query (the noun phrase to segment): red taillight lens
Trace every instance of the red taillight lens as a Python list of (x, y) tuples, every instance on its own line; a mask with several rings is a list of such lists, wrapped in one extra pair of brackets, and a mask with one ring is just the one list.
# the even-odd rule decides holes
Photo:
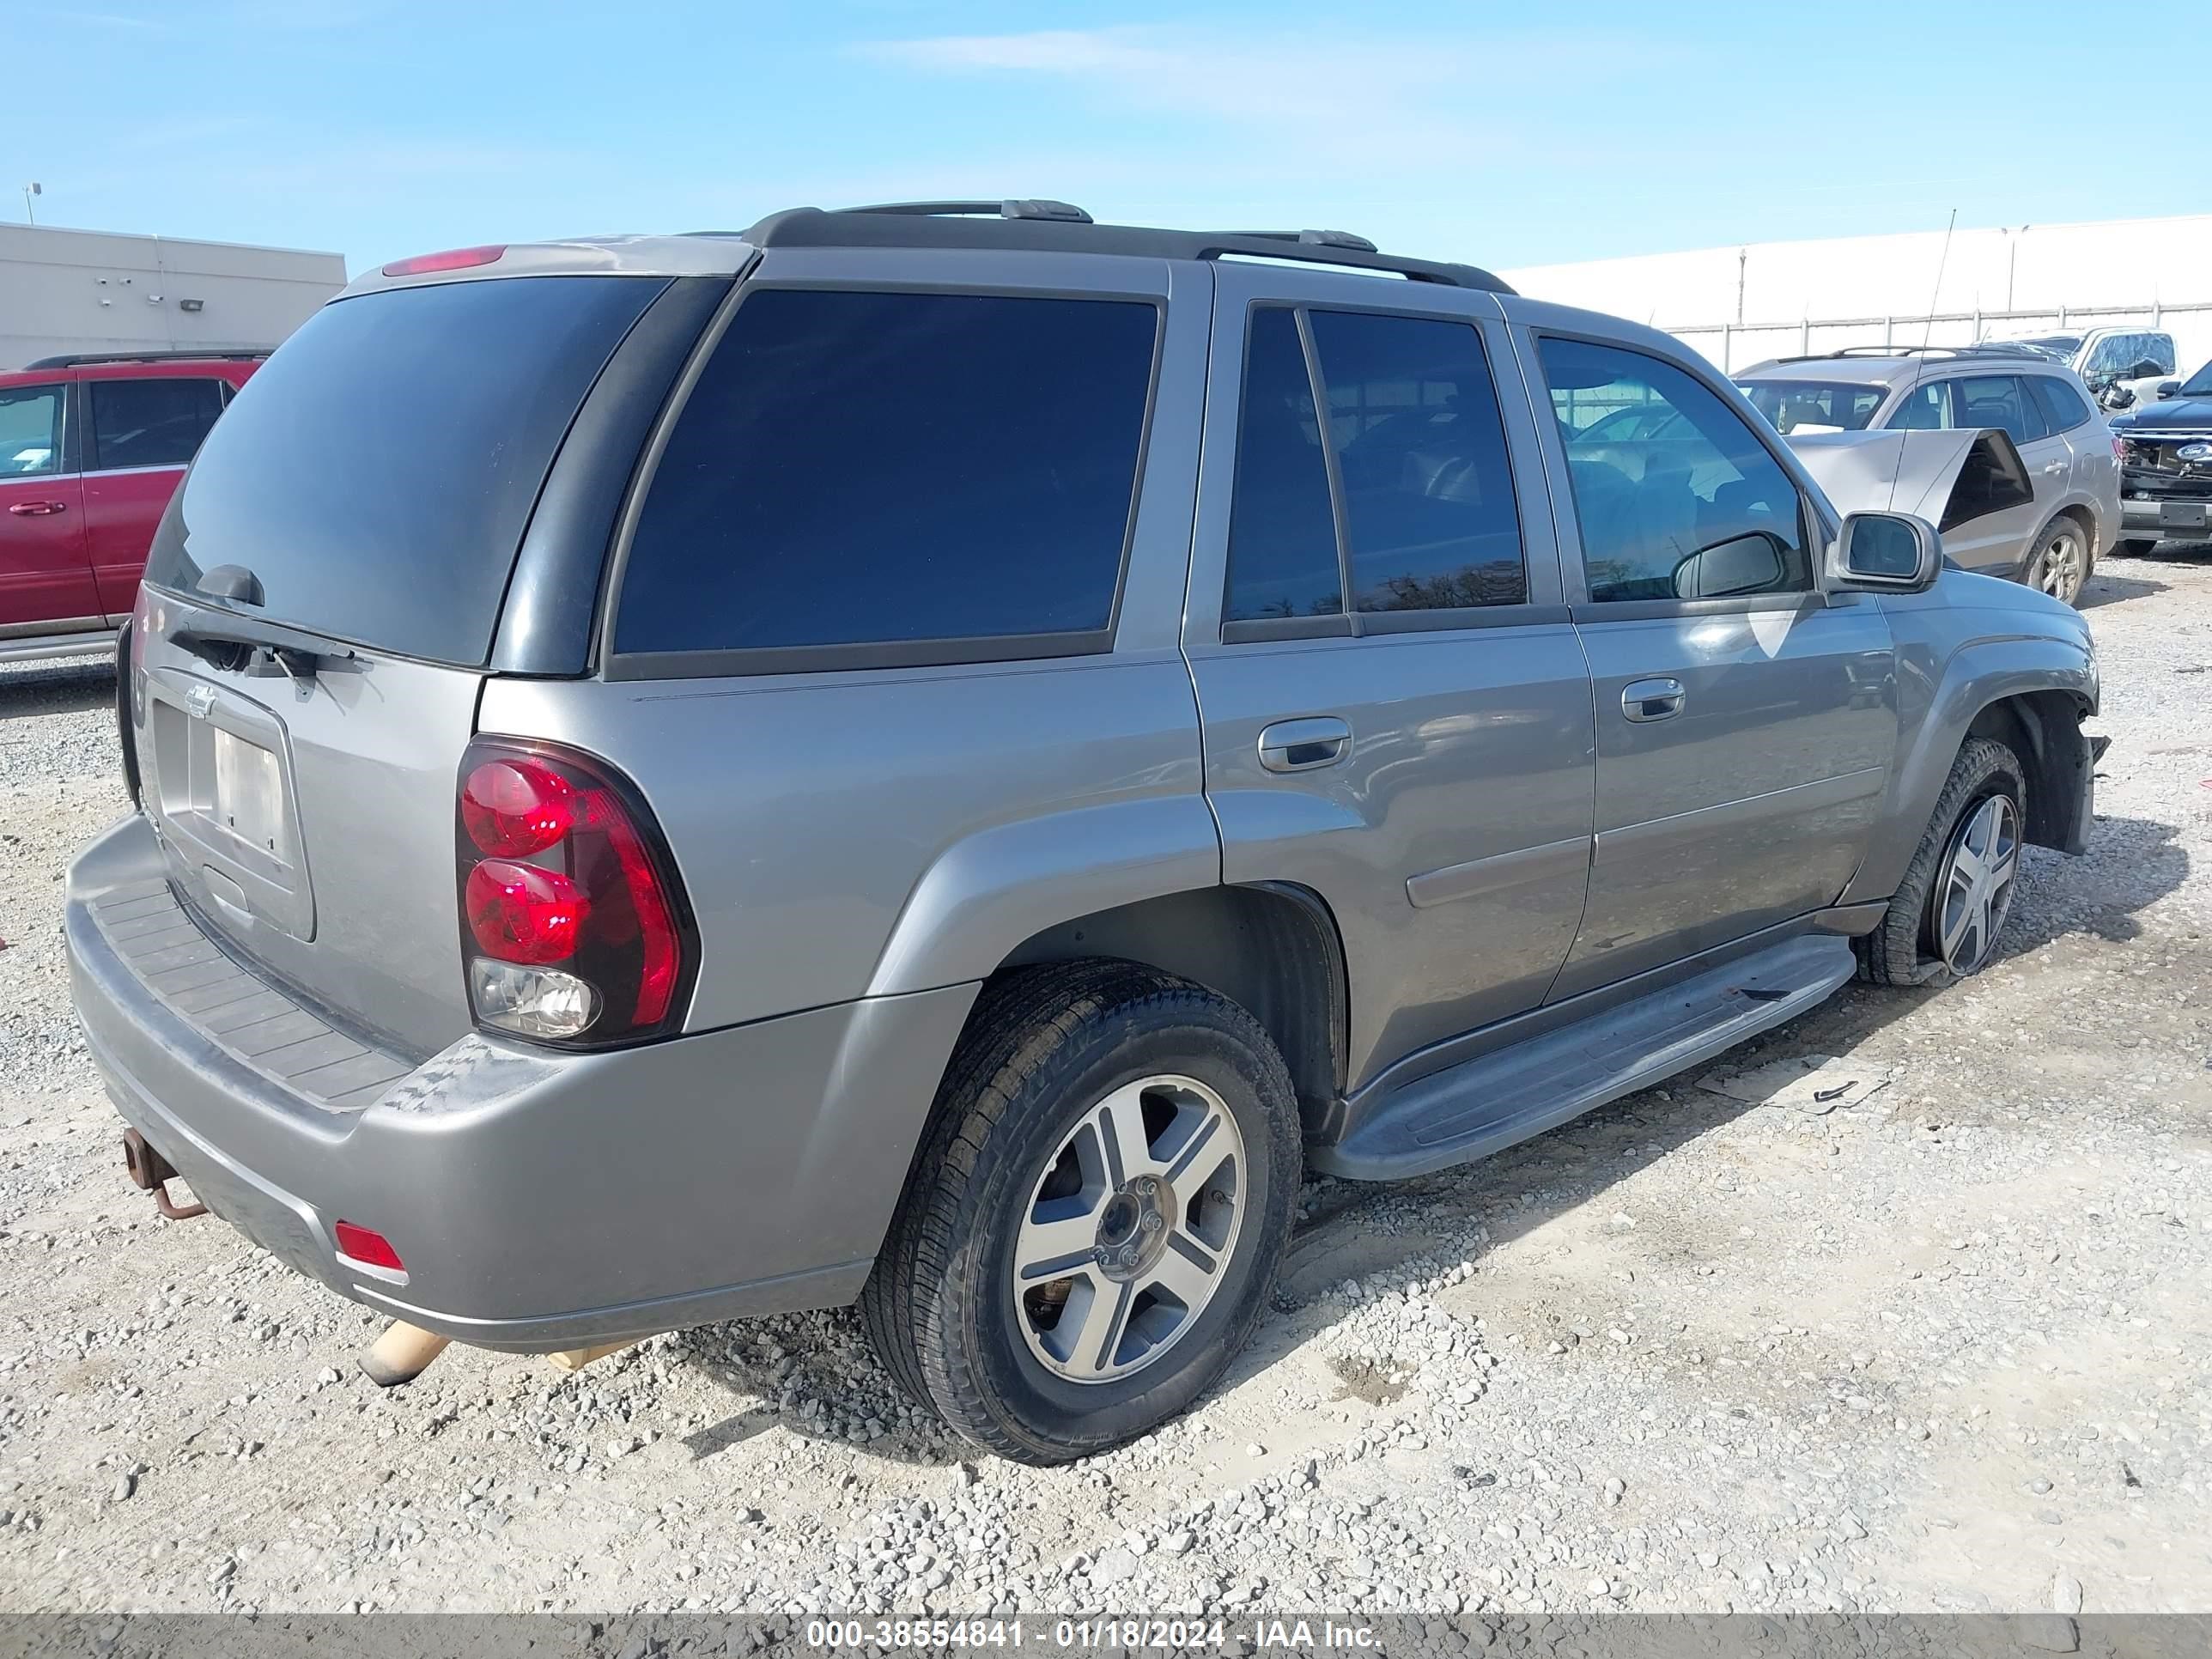
[(525, 857), (550, 847), (567, 835), (575, 821), (575, 792), (566, 778), (538, 761), (527, 757), (485, 762), (470, 772), (462, 787), (461, 809), (464, 825), (474, 844), (484, 853), (501, 857)]
[(404, 1273), (404, 1262), (393, 1247), (381, 1234), (349, 1221), (339, 1220), (335, 1223), (334, 1232), (337, 1250), (343, 1255), (359, 1263)]
[(2127, 455), (2127, 445), (2124, 440), (2116, 434), (2112, 438), (2112, 447), (2115, 459), (2124, 462)]
[(483, 245), (475, 246), (440, 252), (393, 261), (380, 267), (385, 276), (402, 276), (477, 267), (496, 262), (507, 251), (506, 245)]
[(487, 860), (469, 871), (463, 905), (477, 949), (499, 961), (544, 966), (564, 961), (573, 955), (591, 905), (567, 875), (535, 866), (501, 860)]
[(485, 1026), (544, 1041), (591, 1046), (660, 1034), (680, 1018), (687, 971), (694, 961), (689, 913), (658, 829), (632, 787), (604, 763), (551, 745), (483, 739), (473, 744), (462, 769), (456, 828), (465, 955), (472, 1011)]

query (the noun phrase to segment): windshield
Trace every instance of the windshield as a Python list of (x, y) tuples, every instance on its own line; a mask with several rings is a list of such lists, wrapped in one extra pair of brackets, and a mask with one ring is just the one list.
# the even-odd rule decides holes
[(1992, 343), (2020, 347), (2062, 361), (2070, 360), (2081, 345), (2081, 337), (2055, 335), (2041, 337), (2030, 337)]
[(1842, 430), (1864, 430), (1888, 395), (1887, 385), (1860, 382), (1826, 382), (1779, 379), (1739, 381), (1741, 389), (1778, 431), (1785, 435), (1800, 428), (1821, 427)]
[(2212, 398), (2212, 362), (2208, 362), (2191, 375), (2181, 388), (2179, 395), (2191, 398)]

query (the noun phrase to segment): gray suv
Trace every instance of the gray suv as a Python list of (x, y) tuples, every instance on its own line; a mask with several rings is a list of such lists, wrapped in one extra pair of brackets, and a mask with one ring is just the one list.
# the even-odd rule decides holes
[[(1304, 1171), (1384, 1181), (1473, 1160), (1699, 1062), (1815, 1005), (1848, 980), (1938, 984), (1990, 961), (2030, 843), (2079, 852), (2089, 830), (2096, 659), (2082, 618), (2040, 593), (1942, 567), (1937, 532), (1901, 514), (1837, 515), (1771, 427), (1698, 357), (1652, 329), (1523, 298), (1480, 270), (1384, 256), (1341, 233), (1212, 234), (1097, 225), (1058, 203), (781, 212), (744, 233), (472, 249), (392, 264), (355, 284), (279, 349), (219, 422), (163, 523), (126, 645), (119, 711), (139, 804), (72, 866), (65, 926), (81, 1019), (139, 1158), (294, 1267), (416, 1327), (500, 1350), (568, 1351), (690, 1324), (858, 1301), (887, 1368), (964, 1435), (1015, 1459), (1063, 1461), (1139, 1435), (1206, 1389), (1261, 1316)], [(1632, 406), (1670, 417), (1650, 440), (1607, 422)]]
[(2120, 532), (2120, 448), (2084, 385), (2069, 368), (2021, 344), (1917, 349), (1854, 348), (1818, 356), (1778, 359), (1738, 372), (1737, 384), (1784, 436), (1841, 432), (1993, 429), (2005, 433), (2017, 455), (1980, 452), (1968, 459), (1942, 525), (1947, 554), (1964, 567), (2026, 583), (2071, 604), (2077, 603), (2098, 556), (2112, 548)]

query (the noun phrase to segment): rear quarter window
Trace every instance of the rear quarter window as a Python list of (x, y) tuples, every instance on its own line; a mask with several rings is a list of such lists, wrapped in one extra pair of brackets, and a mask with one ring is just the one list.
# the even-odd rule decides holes
[[(951, 661), (1108, 648), (1133, 502), (1158, 330), (1158, 308), (1150, 301), (761, 288), (744, 298), (678, 416), (647, 489), (624, 566), (614, 626), (616, 653), (637, 659), (677, 653), (752, 653), (746, 667), (817, 666), (843, 662)], [(699, 660), (667, 672), (709, 672)]]

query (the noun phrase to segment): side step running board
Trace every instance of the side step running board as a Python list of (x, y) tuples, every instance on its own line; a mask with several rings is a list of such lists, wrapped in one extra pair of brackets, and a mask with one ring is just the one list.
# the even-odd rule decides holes
[(1650, 1086), (1815, 1006), (1853, 975), (1854, 960), (1849, 940), (1831, 935), (1796, 938), (1583, 1020), (1407, 1083), (1378, 1103), (1340, 1143), (1308, 1148), (1308, 1165), (1319, 1172), (1352, 1179), (1396, 1181), (1492, 1154), (1626, 1094)]

